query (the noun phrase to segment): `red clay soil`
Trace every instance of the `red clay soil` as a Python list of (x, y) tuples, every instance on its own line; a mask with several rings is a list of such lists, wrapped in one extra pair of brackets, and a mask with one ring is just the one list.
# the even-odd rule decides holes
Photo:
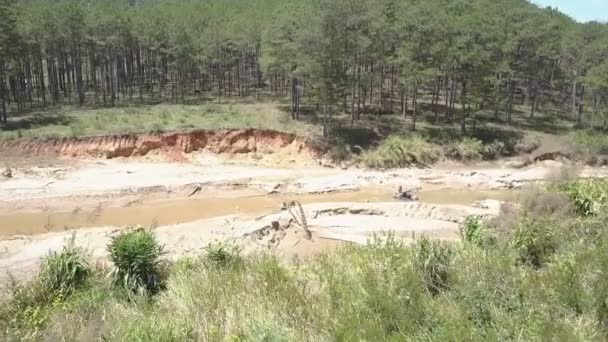
[(317, 157), (321, 151), (319, 147), (296, 135), (269, 130), (244, 129), (236, 130), (202, 131), (155, 134), (125, 135), (76, 138), (62, 138), (0, 141), (0, 151), (18, 154), (39, 155), (47, 155), (51, 154), (72, 157), (86, 157), (107, 158), (143, 156), (151, 152), (156, 152), (173, 154), (178, 153), (189, 153), (193, 151), (205, 151), (213, 153), (272, 153), (287, 149), (295, 153), (306, 153)]

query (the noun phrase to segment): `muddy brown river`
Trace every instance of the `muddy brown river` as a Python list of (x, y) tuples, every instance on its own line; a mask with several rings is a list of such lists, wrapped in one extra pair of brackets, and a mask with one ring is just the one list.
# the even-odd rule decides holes
[[(200, 197), (184, 199), (144, 201), (121, 207), (105, 207), (101, 204), (93, 210), (81, 210), (76, 207), (70, 211), (20, 213), (0, 215), (0, 237), (7, 237), (17, 235), (31, 235), (79, 228), (109, 226), (141, 225), (148, 226), (161, 226), (195, 221), (202, 219), (236, 214), (243, 215), (263, 214), (279, 210), (284, 202), (296, 200), (303, 204), (349, 202), (359, 203), (372, 202), (396, 202), (388, 188), (369, 188), (355, 191), (337, 192), (318, 194), (293, 194), (259, 195), (236, 197)], [(469, 205), (476, 201), (485, 199), (512, 200), (517, 196), (518, 191), (498, 190), (481, 191), (477, 190), (438, 190), (436, 191), (422, 191), (418, 194), (421, 202), (439, 204), (458, 204)]]

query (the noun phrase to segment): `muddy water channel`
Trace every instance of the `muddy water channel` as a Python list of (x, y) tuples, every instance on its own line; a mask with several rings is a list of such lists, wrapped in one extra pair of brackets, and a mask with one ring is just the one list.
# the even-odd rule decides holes
[[(325, 193), (321, 194), (286, 194), (215, 197), (202, 196), (193, 198), (168, 200), (140, 201), (129, 205), (118, 207), (113, 206), (105, 207), (100, 203), (95, 209), (87, 210), (74, 209), (70, 211), (20, 213), (0, 215), (0, 237), (8, 237), (16, 235), (31, 235), (87, 227), (136, 225), (153, 226), (161, 226), (194, 221), (209, 218), (236, 214), (247, 216), (262, 215), (280, 210), (284, 202), (296, 200), (304, 204), (350, 202), (358, 203), (371, 202), (396, 202), (390, 189), (384, 188), (369, 188), (354, 191)], [(475, 190), (443, 190), (441, 191), (422, 191), (418, 194), (421, 202), (439, 204), (455, 204), (470, 205), (475, 201), (487, 199), (506, 200), (514, 200), (518, 192), (502, 190), (483, 191)]]

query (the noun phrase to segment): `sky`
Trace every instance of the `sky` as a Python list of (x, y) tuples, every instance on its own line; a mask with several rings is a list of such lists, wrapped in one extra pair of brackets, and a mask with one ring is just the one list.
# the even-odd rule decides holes
[(585, 22), (595, 20), (604, 22), (608, 21), (608, 0), (532, 0), (532, 2), (540, 6), (545, 7), (547, 6), (556, 7), (562, 12), (581, 22)]

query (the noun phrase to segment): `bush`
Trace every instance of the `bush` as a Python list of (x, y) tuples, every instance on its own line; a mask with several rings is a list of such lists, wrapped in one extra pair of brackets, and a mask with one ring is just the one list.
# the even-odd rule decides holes
[(40, 276), (41, 286), (52, 294), (64, 298), (72, 293), (77, 289), (83, 286), (92, 272), (89, 264), (86, 259), (87, 255), (81, 248), (76, 247), (73, 241), (63, 247), (60, 253), (54, 252), (43, 259)]
[(393, 135), (382, 142), (376, 149), (367, 152), (362, 155), (360, 159), (365, 166), (372, 168), (383, 169), (404, 167), (413, 166), (423, 166), (437, 162), (441, 157), (441, 151), (438, 146), (431, 144), (419, 137), (405, 137)]
[(112, 281), (114, 286), (122, 287), (132, 292), (155, 293), (161, 289), (161, 256), (164, 254), (163, 247), (159, 245), (152, 231), (144, 229), (140, 227), (133, 227), (126, 230), (117, 236), (113, 237), (107, 248), (110, 259), (115, 266), (111, 273)]
[(608, 197), (608, 180), (602, 179), (579, 179), (559, 184), (555, 187), (558, 191), (563, 193), (572, 201), (576, 211), (579, 215), (586, 216), (591, 216), (599, 214), (605, 207)]
[(483, 244), (483, 222), (481, 217), (473, 215), (466, 218), (464, 223), (461, 227), (460, 231), (462, 239), (466, 242), (474, 244), (480, 246)]
[(452, 249), (447, 243), (436, 240), (430, 240), (426, 238), (422, 238), (418, 243), (415, 250), (414, 262), (418, 271), (431, 294), (435, 295), (449, 288), (450, 276), (450, 271), (452, 259)]
[(507, 154), (507, 148), (505, 143), (501, 141), (492, 141), (494, 142), (484, 145), (481, 152), (483, 159), (488, 160), (492, 160), (497, 159)]
[(608, 154), (608, 135), (604, 132), (592, 130), (587, 130), (578, 130), (571, 134), (570, 133), (569, 139), (575, 146), (579, 152), (591, 154)]
[(514, 229), (512, 237), (512, 245), (519, 254), (521, 262), (535, 268), (539, 268), (543, 266), (549, 257), (553, 254), (557, 247), (557, 243), (554, 232), (551, 230), (553, 222), (547, 219), (536, 219), (525, 217), (519, 220)]
[(471, 161), (478, 160), (482, 158), (482, 154), (484, 147), (481, 141), (473, 138), (465, 138), (448, 147), (446, 153), (449, 157), (456, 160), (465, 161)]
[(205, 258), (211, 263), (217, 266), (223, 267), (235, 262), (235, 261), (240, 260), (240, 254), (241, 250), (238, 246), (222, 242), (218, 242), (216, 243), (210, 243), (205, 249), (206, 253)]

